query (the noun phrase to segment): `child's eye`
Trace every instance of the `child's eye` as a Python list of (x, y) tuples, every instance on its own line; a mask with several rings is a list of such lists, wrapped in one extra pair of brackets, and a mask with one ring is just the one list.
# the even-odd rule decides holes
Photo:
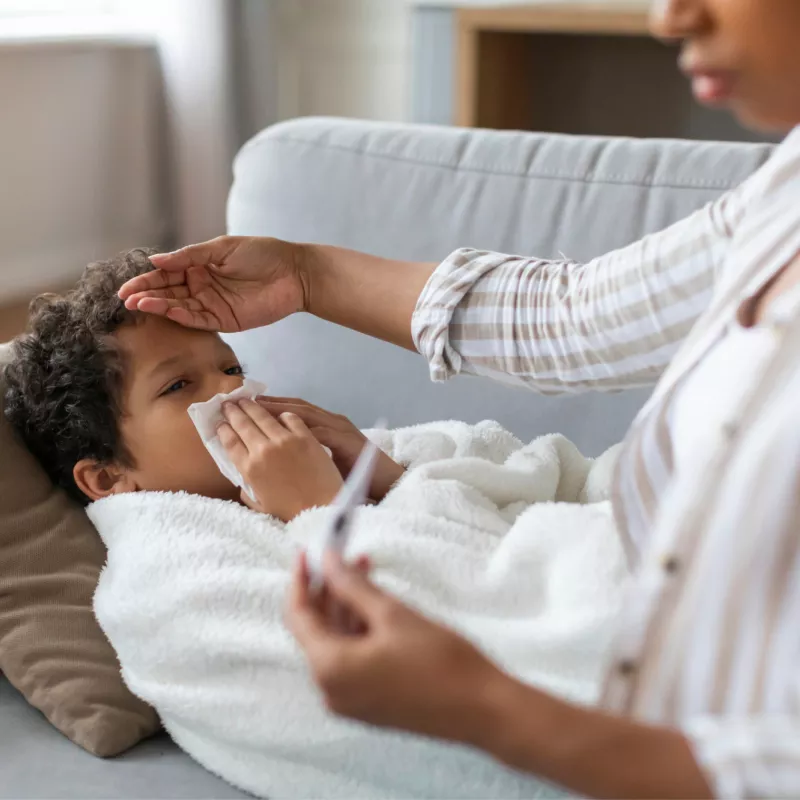
[(171, 385), (162, 392), (162, 396), (177, 392), (185, 388), (188, 384), (187, 380), (182, 379), (177, 381)]
[(245, 374), (244, 368), (240, 365), (236, 365), (225, 370), (225, 374), (230, 375), (240, 375), (240, 376)]

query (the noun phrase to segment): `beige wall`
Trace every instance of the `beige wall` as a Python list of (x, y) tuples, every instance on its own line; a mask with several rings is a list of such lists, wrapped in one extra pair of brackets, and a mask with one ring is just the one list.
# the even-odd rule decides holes
[(160, 75), (153, 46), (133, 44), (109, 46), (99, 41), (50, 44), (40, 42), (0, 43), (0, 103), (3, 115), (0, 137), (0, 305), (42, 290), (64, 287), (78, 277), (86, 263), (137, 245), (164, 241), (170, 221), (163, 174), (157, 157), (162, 151), (163, 116)]
[(410, 13), (406, 0), (276, 0), (279, 8), (279, 28), (280, 68), (277, 115), (282, 119), (308, 115), (336, 115), (396, 121), (408, 120), (410, 109), (409, 93), (411, 64)]

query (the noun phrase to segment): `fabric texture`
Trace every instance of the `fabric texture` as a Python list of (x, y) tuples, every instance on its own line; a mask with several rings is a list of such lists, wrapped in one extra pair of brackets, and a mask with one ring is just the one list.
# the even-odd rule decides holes
[[(155, 711), (130, 693), (122, 681), (116, 655), (93, 616), (91, 601), (105, 557), (105, 548), (82, 508), (53, 486), (39, 465), (16, 437), (4, 415), (0, 414), (0, 668), (7, 678), (62, 734), (97, 756), (116, 756), (161, 728)], [(0, 347), (0, 402), (5, 392), (1, 368), (10, 355), (9, 348)]]
[(734, 363), (726, 379), (747, 385), (716, 420), (710, 447), (695, 449), (693, 469), (675, 470), (669, 422), (676, 395), (762, 289), (800, 254), (800, 131), (792, 133), (763, 168), (740, 187), (683, 222), (627, 248), (583, 265), (460, 250), (439, 267), (421, 298), (414, 319), (415, 338), (436, 380), (459, 373), (488, 374), (547, 391), (634, 386), (660, 376), (655, 392), (639, 414), (627, 438), (614, 483), (614, 508), (630, 557), (639, 566), (604, 694), (605, 708), (654, 723), (683, 727), (694, 743), (697, 756), (719, 796), (797, 796), (800, 792), (800, 683), (797, 671), (800, 606), (800, 428), (796, 416), (800, 391), (800, 311), (796, 305), (766, 322), (776, 340), (772, 353), (758, 364)]
[[(362, 726), (327, 714), (308, 675), (304, 659), (282, 622), (285, 595), (298, 547), (313, 545), (331, 509), (311, 509), (287, 525), (233, 503), (180, 494), (135, 493), (106, 498), (88, 510), (109, 549), (109, 557), (95, 596), (96, 615), (118, 652), (128, 686), (157, 708), (175, 741), (211, 771), (260, 797), (398, 798), (421, 797), (540, 797), (561, 793), (471, 750)], [(356, 516), (350, 554), (369, 552), (377, 582), (427, 613), (463, 632), (520, 678), (582, 703), (596, 701), (626, 577), (624, 556), (607, 501), (616, 448), (593, 463), (561, 436), (545, 437), (525, 446), (494, 422), (471, 426), (453, 422), (370, 434), (392, 457), (412, 464), (406, 476), (379, 505), (360, 508)]]

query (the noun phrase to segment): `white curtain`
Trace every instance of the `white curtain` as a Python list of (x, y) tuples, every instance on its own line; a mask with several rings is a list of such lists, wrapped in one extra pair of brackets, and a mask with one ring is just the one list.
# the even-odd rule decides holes
[(235, 56), (233, 49), (237, 0), (132, 0), (130, 13), (134, 25), (156, 36), (164, 73), (168, 139), (168, 168), (170, 172), (176, 243), (181, 244), (212, 238), (224, 232), (226, 199), (231, 180), (231, 164), (238, 145), (236, 94), (234, 90)]

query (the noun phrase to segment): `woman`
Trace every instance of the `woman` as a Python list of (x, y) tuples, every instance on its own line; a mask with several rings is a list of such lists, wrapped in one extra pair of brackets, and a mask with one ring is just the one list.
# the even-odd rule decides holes
[[(364, 573), (332, 560), (326, 565), (330, 595), (360, 622), (342, 632), (309, 597), (305, 567), (299, 564), (287, 616), (332, 710), (361, 720), (474, 745), (508, 763), (587, 795), (673, 797), (800, 795), (800, 534), (800, 424), (797, 417), (800, 371), (800, 129), (789, 137), (766, 167), (735, 192), (661, 234), (583, 266), (459, 251), (438, 266), (383, 261), (331, 248), (227, 237), (153, 259), (162, 270), (137, 280), (122, 292), (128, 305), (193, 326), (237, 330), (269, 323), (299, 309), (422, 352), (438, 380), (464, 371), (492, 376), (507, 371), (536, 389), (618, 388), (661, 380), (627, 438), (616, 480), (614, 509), (638, 572), (599, 710), (574, 707), (514, 681), (459, 637), (421, 618), (378, 590)], [(653, 28), (660, 37), (685, 42), (681, 62), (700, 101), (731, 108), (741, 121), (759, 129), (788, 131), (800, 124), (800, 6), (799, 0), (661, 0), (653, 11)], [(515, 308), (513, 320), (504, 319), (502, 308)], [(510, 296), (525, 295), (528, 302), (508, 302)]]

